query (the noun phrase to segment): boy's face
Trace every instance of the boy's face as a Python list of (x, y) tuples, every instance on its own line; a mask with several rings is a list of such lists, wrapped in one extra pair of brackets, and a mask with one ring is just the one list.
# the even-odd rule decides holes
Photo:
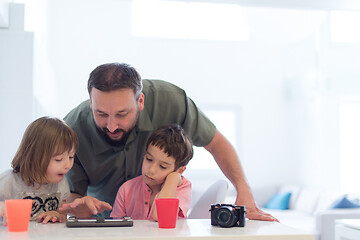
[(145, 182), (149, 187), (158, 187), (162, 185), (169, 174), (175, 170), (175, 159), (169, 156), (157, 147), (150, 144), (147, 149), (144, 158), (142, 166), (142, 175)]

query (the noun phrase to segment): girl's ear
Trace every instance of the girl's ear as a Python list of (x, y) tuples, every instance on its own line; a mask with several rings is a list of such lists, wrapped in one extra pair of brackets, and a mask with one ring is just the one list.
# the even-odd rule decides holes
[(176, 172), (179, 172), (181, 174), (186, 170), (186, 166), (182, 166), (181, 168), (180, 166)]

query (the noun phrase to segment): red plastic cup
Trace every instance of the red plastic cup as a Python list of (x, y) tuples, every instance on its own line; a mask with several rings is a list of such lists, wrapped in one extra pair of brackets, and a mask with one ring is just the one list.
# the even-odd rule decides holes
[(34, 200), (28, 199), (11, 199), (9, 200), (5, 200), (7, 218), (8, 230), (10, 232), (23, 232), (28, 231), (28, 227), (30, 219), (33, 201)]
[(178, 214), (179, 203), (179, 199), (175, 198), (161, 198), (155, 200), (157, 212), (159, 228), (175, 228), (177, 220)]

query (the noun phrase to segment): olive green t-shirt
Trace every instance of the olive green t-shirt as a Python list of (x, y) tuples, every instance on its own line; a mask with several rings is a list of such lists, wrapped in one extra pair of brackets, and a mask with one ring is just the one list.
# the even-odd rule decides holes
[[(146, 143), (152, 132), (163, 125), (172, 124), (178, 124), (183, 127), (185, 131), (192, 140), (195, 146), (205, 146), (209, 144), (215, 135), (216, 128), (212, 122), (200, 111), (192, 100), (186, 95), (185, 91), (170, 83), (159, 80), (143, 80), (143, 91), (145, 98), (145, 104), (144, 108), (140, 113), (139, 118), (134, 129), (131, 132), (125, 144), (120, 146), (112, 146), (98, 133), (90, 107), (88, 99), (71, 111), (64, 119), (69, 126), (72, 127), (77, 134), (79, 139), (79, 145), (75, 157), (74, 165), (67, 175), (71, 192), (79, 194), (84, 196), (85, 194), (95, 197), (100, 200), (105, 201), (113, 205), (117, 191), (124, 182), (137, 176), (141, 175), (141, 168), (145, 151)], [(108, 212), (102, 216), (109, 216)]]

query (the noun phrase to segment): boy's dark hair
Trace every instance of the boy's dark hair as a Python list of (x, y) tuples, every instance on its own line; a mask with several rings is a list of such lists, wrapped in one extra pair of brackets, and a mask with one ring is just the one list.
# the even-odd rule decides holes
[(176, 171), (179, 167), (186, 166), (193, 156), (193, 151), (192, 142), (190, 138), (186, 134), (182, 127), (178, 125), (168, 125), (159, 128), (152, 134), (148, 140), (146, 146), (146, 150), (150, 144), (160, 149), (166, 153), (169, 157), (174, 157), (175, 161), (175, 169)]
[(116, 63), (109, 63), (103, 64), (95, 68), (90, 74), (88, 82), (88, 91), (91, 98), (91, 88), (95, 88), (101, 91), (106, 92), (125, 88), (134, 90), (133, 91), (136, 99), (138, 99), (142, 90), (142, 80), (140, 74), (133, 67), (128, 64), (114, 62)]

